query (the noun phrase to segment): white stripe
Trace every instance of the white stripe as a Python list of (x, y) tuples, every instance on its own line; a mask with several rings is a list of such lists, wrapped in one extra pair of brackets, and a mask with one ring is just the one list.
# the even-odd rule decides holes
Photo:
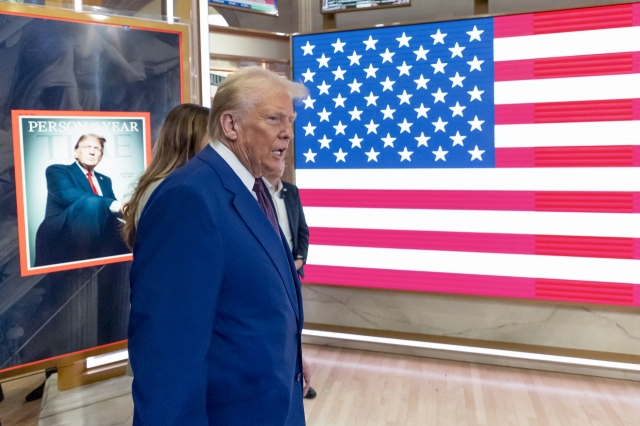
[(640, 121), (615, 121), (611, 122), (550, 123), (546, 124), (531, 124), (499, 125), (495, 126), (495, 146), (499, 148), (516, 147), (548, 147), (571, 146), (603, 146), (640, 145)]
[(308, 226), (314, 227), (374, 229), (457, 232), (511, 234), (609, 237), (640, 238), (640, 214), (604, 213), (537, 212), (517, 211), (448, 210), (426, 209), (342, 208), (326, 207), (303, 207)]
[(498, 38), (494, 39), (494, 61), (502, 61), (587, 55), (640, 51), (640, 26), (630, 27), (571, 32)]
[(496, 105), (507, 104), (553, 102), (582, 101), (640, 98), (640, 74), (624, 74), (618, 75), (595, 76), (530, 80), (504, 81), (494, 83), (494, 100)]
[(591, 281), (636, 284), (640, 284), (640, 261), (623, 259), (581, 258), (575, 257), (532, 255), (482, 253), (400, 249), (312, 245), (309, 250), (308, 263), (314, 265), (414, 271), (533, 278)]
[(626, 168), (515, 168), (493, 169), (346, 169), (342, 170), (322, 169), (296, 169), (296, 183), (299, 188), (308, 189), (419, 190), (493, 190), (548, 191), (640, 191), (640, 166)]

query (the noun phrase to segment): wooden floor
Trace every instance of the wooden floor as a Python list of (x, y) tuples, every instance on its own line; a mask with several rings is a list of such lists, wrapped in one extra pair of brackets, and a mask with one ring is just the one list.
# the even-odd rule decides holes
[[(483, 365), (306, 345), (304, 349), (305, 357), (310, 363), (313, 373), (312, 385), (319, 395), (315, 400), (304, 400), (308, 426), (343, 425), (347, 426), (404, 425), (453, 426), (461, 425), (558, 426), (621, 426), (640, 425), (640, 382), (635, 382)], [(44, 373), (3, 383), (5, 401), (0, 404), (0, 417), (3, 426), (36, 426), (41, 402), (24, 403), (24, 398), (28, 392), (42, 382)]]
[(460, 425), (577, 426), (640, 425), (640, 382), (634, 382), (440, 360), (392, 355), (352, 350), (344, 350), (307, 345), (304, 354), (312, 369), (312, 385), (319, 395), (316, 399), (305, 402), (308, 426), (343, 425), (347, 426), (402, 425), (456, 426)]

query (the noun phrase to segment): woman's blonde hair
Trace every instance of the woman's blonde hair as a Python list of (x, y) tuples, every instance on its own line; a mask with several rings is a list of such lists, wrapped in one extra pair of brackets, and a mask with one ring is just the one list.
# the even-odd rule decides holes
[(166, 177), (172, 172), (185, 164), (208, 144), (207, 123), (210, 109), (197, 105), (188, 103), (179, 105), (169, 113), (161, 129), (160, 134), (153, 149), (153, 158), (149, 166), (142, 175), (132, 197), (123, 210), (124, 218), (126, 222), (123, 226), (122, 233), (125, 242), (131, 249), (135, 240), (136, 226), (135, 220), (141, 198), (149, 186), (155, 182)]

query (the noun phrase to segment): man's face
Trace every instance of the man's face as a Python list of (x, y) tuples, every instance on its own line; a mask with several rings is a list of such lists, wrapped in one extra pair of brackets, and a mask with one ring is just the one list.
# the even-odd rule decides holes
[(241, 120), (235, 145), (236, 154), (245, 167), (256, 177), (275, 174), (281, 176), (284, 170), (284, 163), (285, 153), (293, 136), (293, 123), (295, 116), (291, 99), (288, 94), (282, 92), (272, 96), (263, 96), (254, 108), (247, 112)]
[(74, 152), (75, 157), (81, 166), (85, 168), (86, 170), (91, 171), (97, 166), (101, 159), (103, 154), (103, 148), (99, 141), (94, 137), (88, 137), (81, 141), (78, 145)]

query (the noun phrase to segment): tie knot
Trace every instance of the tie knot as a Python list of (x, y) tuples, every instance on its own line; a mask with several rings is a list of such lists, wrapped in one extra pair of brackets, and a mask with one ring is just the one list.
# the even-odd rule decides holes
[(260, 192), (264, 192), (264, 188), (261, 181), (261, 178), (256, 178), (254, 183), (253, 190), (257, 195)]
[(91, 178), (90, 177), (92, 176), (91, 171), (87, 171), (87, 177)]

